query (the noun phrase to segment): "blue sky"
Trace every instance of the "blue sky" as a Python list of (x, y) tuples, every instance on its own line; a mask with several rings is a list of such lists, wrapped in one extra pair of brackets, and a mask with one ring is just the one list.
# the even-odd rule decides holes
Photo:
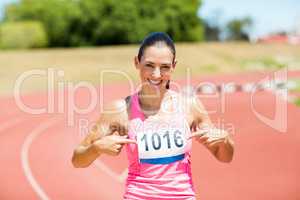
[[(224, 25), (227, 21), (236, 17), (239, 18), (246, 16), (250, 16), (253, 20), (254, 24), (251, 31), (251, 37), (255, 38), (255, 37), (268, 34), (268, 33), (282, 30), (291, 31), (296, 29), (296, 27), (300, 27), (300, 0), (225, 0), (203, 0), (203, 5), (199, 11), (199, 15), (206, 19), (211, 18), (219, 12), (219, 24)], [(0, 15), (2, 15), (4, 6), (7, 3), (16, 1), (18, 0), (0, 0)]]
[(250, 16), (253, 20), (254, 23), (251, 32), (251, 36), (254, 38), (258, 36), (265, 35), (271, 32), (281, 31), (279, 30), (292, 31), (296, 29), (297, 26), (300, 30), (300, 0), (234, 0), (228, 0), (224, 1), (220, 0), (203, 0), (203, 5), (199, 12), (200, 16), (207, 18), (213, 18), (214, 13), (219, 13), (219, 24), (223, 25), (229, 20), (235, 18), (235, 17), (240, 18), (246, 16)]

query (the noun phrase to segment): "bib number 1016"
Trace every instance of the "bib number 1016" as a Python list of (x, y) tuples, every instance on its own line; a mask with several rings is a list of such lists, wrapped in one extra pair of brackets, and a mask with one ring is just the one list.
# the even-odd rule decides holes
[(183, 134), (179, 130), (177, 130), (172, 134), (171, 135), (169, 131), (166, 131), (164, 135), (156, 133), (150, 134), (149, 135), (145, 134), (141, 137), (141, 141), (145, 149), (145, 151), (148, 151), (152, 149), (155, 150), (160, 150), (162, 146), (166, 146), (169, 149), (176, 147), (180, 148), (181, 147), (184, 145)]

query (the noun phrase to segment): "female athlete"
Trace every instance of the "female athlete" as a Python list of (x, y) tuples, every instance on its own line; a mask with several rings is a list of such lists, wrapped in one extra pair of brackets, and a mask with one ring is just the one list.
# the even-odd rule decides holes
[(218, 129), (212, 124), (206, 111), (199, 99), (192, 95), (187, 95), (170, 89), (171, 77), (176, 65), (176, 53), (173, 41), (166, 33), (156, 32), (147, 36), (141, 44), (138, 54), (134, 59), (134, 64), (140, 75), (141, 85), (138, 90), (124, 99), (116, 100), (105, 106), (95, 126), (74, 151), (72, 162), (75, 167), (86, 167), (103, 154), (118, 155), (124, 146), (126, 150), (129, 163), (124, 200), (156, 200), (169, 199), (186, 200), (195, 199), (191, 170), (191, 150), (192, 138), (202, 144), (219, 160), (223, 162), (230, 162), (233, 157), (233, 142), (227, 131)]

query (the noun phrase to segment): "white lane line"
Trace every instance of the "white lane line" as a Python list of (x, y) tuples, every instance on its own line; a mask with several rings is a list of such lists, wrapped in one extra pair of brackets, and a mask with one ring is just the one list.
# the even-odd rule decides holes
[(50, 199), (40, 186), (37, 181), (34, 177), (30, 167), (29, 162), (28, 155), (30, 147), (35, 138), (38, 136), (50, 127), (57, 123), (57, 122), (61, 120), (51, 118), (53, 119), (48, 120), (44, 123), (42, 123), (30, 132), (27, 137), (26, 137), (21, 149), (21, 158), (22, 168), (27, 179), (33, 189), (39, 197), (40, 199), (44, 200), (48, 200)]
[(7, 129), (14, 126), (15, 125), (23, 119), (20, 117), (19, 118), (15, 118), (11, 120), (8, 120), (3, 123), (0, 124), (0, 133), (6, 129)]
[(123, 183), (125, 180), (127, 176), (128, 171), (127, 167), (122, 173), (119, 174), (115, 173), (111, 168), (106, 165), (106, 164), (99, 160), (95, 160), (94, 163), (97, 168), (101, 169), (101, 170), (112, 178), (120, 183)]

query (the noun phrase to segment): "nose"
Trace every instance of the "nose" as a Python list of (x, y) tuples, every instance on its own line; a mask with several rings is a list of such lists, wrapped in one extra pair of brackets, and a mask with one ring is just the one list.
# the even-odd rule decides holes
[(161, 76), (160, 69), (159, 67), (155, 67), (154, 71), (153, 72), (153, 77), (158, 78), (162, 77)]

